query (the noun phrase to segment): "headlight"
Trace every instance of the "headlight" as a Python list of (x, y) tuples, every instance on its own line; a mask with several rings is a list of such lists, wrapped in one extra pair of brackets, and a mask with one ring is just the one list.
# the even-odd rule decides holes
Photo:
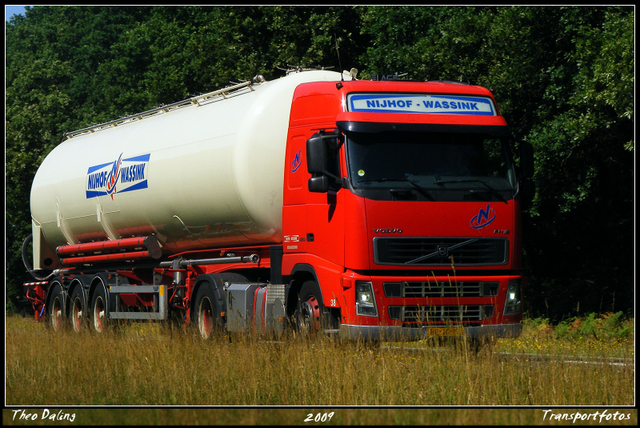
[(357, 315), (372, 316), (377, 317), (378, 315), (372, 284), (371, 282), (357, 281), (355, 287), (356, 293), (356, 311)]
[(508, 287), (504, 310), (502, 315), (512, 315), (520, 313), (521, 303), (521, 285), (520, 281), (510, 281)]

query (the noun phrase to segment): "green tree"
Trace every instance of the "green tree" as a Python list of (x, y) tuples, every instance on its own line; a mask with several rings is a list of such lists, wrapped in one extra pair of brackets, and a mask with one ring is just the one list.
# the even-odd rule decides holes
[(516, 137), (531, 142), (536, 150), (536, 182), (538, 190), (533, 206), (524, 217), (524, 241), (530, 285), (526, 291), (529, 310), (561, 316), (575, 310), (580, 302), (580, 309), (590, 311), (628, 309), (633, 290), (633, 9), (616, 7), (372, 7), (364, 13), (362, 31), (373, 41), (362, 58), (372, 73), (408, 72), (410, 78), (460, 80), (493, 88), (502, 113), (510, 124)]
[[(541, 307), (550, 306), (553, 313), (564, 313), (579, 308), (591, 311), (628, 309), (633, 296), (633, 142), (633, 15), (630, 10), (621, 8), (570, 8), (564, 12), (558, 24), (564, 42), (573, 46), (564, 52), (565, 64), (558, 63), (548, 69), (550, 81), (542, 101), (552, 106), (530, 130), (526, 138), (537, 147), (537, 168), (535, 177), (539, 190), (530, 226), (529, 253), (535, 280), (540, 288), (532, 293), (532, 304)], [(536, 251), (538, 247), (549, 251)]]
[(23, 240), (29, 235), (31, 226), (29, 207), (30, 186), (38, 166), (49, 152), (59, 143), (64, 132), (78, 128), (97, 117), (91, 106), (91, 100), (100, 95), (91, 92), (96, 80), (95, 72), (99, 63), (108, 59), (104, 54), (105, 49), (118, 37), (122, 27), (136, 22), (135, 9), (129, 7), (111, 14), (107, 8), (37, 7), (27, 9), (25, 17), (13, 17), (6, 27), (7, 40), (6, 47), (6, 177), (6, 276), (8, 296), (13, 297), (19, 292), (21, 283), (32, 278), (25, 271), (20, 255)]

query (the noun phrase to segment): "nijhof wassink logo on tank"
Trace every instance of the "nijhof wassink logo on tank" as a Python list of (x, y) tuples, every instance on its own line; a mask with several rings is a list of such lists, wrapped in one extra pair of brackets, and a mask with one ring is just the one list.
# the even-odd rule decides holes
[(109, 195), (113, 200), (114, 194), (143, 189), (147, 188), (148, 167), (150, 154), (123, 159), (121, 153), (117, 160), (107, 163), (89, 167), (87, 174), (86, 195), (86, 199), (96, 197)]

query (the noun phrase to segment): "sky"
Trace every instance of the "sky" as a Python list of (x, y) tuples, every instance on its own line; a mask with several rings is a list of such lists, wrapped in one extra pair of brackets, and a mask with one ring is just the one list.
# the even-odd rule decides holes
[(24, 15), (25, 10), (25, 6), (21, 5), (5, 5), (5, 15), (6, 13), (5, 21), (9, 21), (11, 17), (12, 16), (16, 14), (20, 14)]

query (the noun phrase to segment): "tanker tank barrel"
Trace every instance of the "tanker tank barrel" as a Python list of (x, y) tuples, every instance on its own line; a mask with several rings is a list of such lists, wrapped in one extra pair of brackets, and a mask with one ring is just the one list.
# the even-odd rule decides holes
[[(32, 237), (36, 251), (31, 270), (47, 272), (57, 268), (77, 266), (84, 272), (115, 267), (146, 269), (162, 267), (177, 269), (175, 261), (207, 257), (219, 257), (218, 248), (246, 247), (239, 255), (262, 254), (248, 247), (281, 244), (286, 151), (292, 104), (295, 92), (300, 85), (339, 81), (339, 73), (324, 71), (308, 71), (269, 81), (258, 75), (249, 80), (120, 119), (65, 134), (66, 140), (53, 149), (42, 162), (34, 178), (31, 191)], [(257, 263), (253, 258), (224, 259), (205, 261), (200, 264)], [(151, 248), (138, 242), (123, 247), (131, 238), (162, 237)], [(55, 250), (59, 247), (67, 247), (63, 263)]]

